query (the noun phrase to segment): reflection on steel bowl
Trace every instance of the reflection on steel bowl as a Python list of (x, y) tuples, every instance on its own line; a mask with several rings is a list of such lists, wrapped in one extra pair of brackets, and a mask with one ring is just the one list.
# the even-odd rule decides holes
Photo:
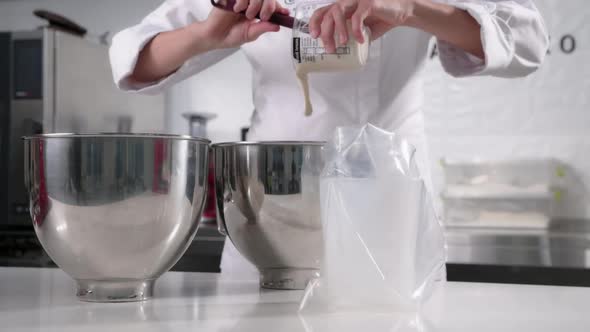
[(318, 276), (322, 253), (322, 237), (320, 216), (319, 178), (323, 165), (322, 153), (323, 142), (242, 142), (238, 143), (225, 143), (212, 145), (215, 162), (215, 179), (216, 199), (218, 207), (218, 221), (221, 232), (227, 234), (239, 252), (258, 268), (261, 274), (261, 286), (265, 288), (284, 289), (303, 289), (309, 280)]
[(140, 301), (152, 297), (155, 280), (172, 267), (188, 247), (196, 232), (207, 189), (208, 141), (184, 136), (136, 134), (101, 134), (91, 135), (69, 134), (49, 134), (25, 138), (25, 182), (29, 192), (31, 213), (36, 233), (45, 250), (57, 265), (77, 281), (77, 296), (83, 301)]

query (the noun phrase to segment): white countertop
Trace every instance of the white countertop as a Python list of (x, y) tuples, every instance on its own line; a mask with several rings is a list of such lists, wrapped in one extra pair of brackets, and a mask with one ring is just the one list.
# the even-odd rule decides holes
[(326, 331), (397, 332), (434, 331), (473, 332), (488, 331), (501, 332), (590, 331), (590, 288), (579, 288), (457, 283), (449, 283), (431, 300), (427, 310), (421, 318), (375, 313), (297, 314), (300, 291), (260, 291), (255, 281), (224, 281), (214, 274), (184, 273), (167, 273), (157, 282), (155, 299), (142, 303), (97, 304), (78, 302), (74, 295), (74, 282), (59, 269), (0, 268), (0, 331), (192, 331), (257, 331), (296, 331), (309, 332)]

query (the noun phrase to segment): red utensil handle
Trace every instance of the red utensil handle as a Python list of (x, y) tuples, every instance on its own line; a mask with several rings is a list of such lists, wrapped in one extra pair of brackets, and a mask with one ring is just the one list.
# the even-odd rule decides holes
[[(295, 19), (291, 16), (278, 13), (274, 13), (268, 21), (275, 24), (292, 29), (294, 26)], [(233, 12), (233, 8), (235, 4), (235, 0), (222, 0), (218, 2), (215, 0), (211, 0), (211, 4), (215, 7), (224, 10)], [(239, 14), (245, 15), (245, 11), (244, 11)], [(261, 19), (257, 13), (256, 18)]]

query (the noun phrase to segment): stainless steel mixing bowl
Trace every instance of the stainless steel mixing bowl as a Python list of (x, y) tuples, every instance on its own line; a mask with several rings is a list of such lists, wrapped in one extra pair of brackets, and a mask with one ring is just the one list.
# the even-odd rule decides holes
[(25, 138), (25, 182), (29, 192), (31, 215), (36, 233), (44, 248), (57, 265), (77, 281), (77, 295), (81, 300), (105, 302), (146, 300), (152, 296), (155, 280), (173, 266), (189, 246), (196, 232), (207, 189), (208, 141), (189, 137), (177, 136), (133, 134), (102, 134), (96, 135), (50, 134)]
[(309, 280), (318, 276), (322, 253), (322, 237), (320, 216), (319, 178), (323, 165), (322, 152), (323, 142), (241, 142), (216, 144), (212, 146), (215, 163), (215, 187), (220, 231), (228, 236), (239, 252), (258, 268), (261, 274), (261, 287), (277, 289), (303, 289)]

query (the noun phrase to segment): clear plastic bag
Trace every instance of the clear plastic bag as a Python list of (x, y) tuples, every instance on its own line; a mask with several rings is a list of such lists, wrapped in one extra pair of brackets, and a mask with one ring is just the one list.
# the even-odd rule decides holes
[(416, 311), (434, 288), (435, 283), (445, 280), (445, 249), (442, 228), (435, 215), (431, 200), (414, 160), (415, 149), (404, 139), (393, 133), (387, 132), (371, 125), (367, 125), (360, 128), (337, 128), (334, 139), (326, 147), (326, 163), (320, 182), (322, 221), (324, 240), (324, 258), (320, 278), (309, 284), (300, 305), (301, 310), (353, 310)]

